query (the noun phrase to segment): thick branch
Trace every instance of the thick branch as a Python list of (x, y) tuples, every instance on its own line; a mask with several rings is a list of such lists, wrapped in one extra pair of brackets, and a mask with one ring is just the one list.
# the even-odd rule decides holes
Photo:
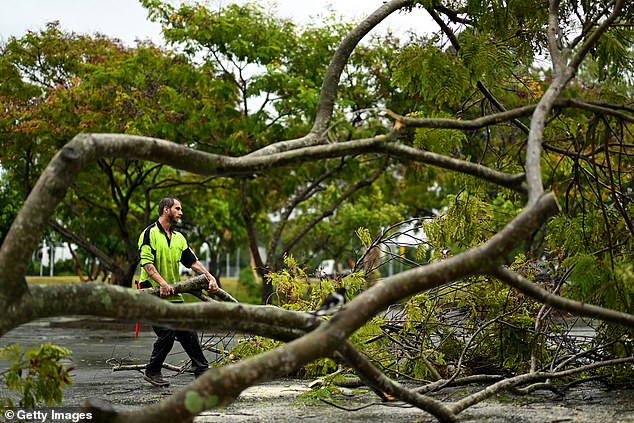
[[(53, 212), (65, 195), (68, 188), (87, 164), (102, 157), (117, 157), (155, 161), (167, 164), (175, 168), (203, 175), (225, 175), (248, 174), (273, 168), (307, 162), (313, 160), (382, 151), (391, 138), (386, 136), (306, 148), (264, 157), (235, 158), (201, 152), (166, 141), (148, 137), (113, 134), (79, 134), (56, 154), (39, 179), (13, 223), (0, 249), (0, 273), (3, 277), (3, 288), (0, 292), (0, 309), (4, 309), (16, 298), (26, 292), (27, 288), (24, 278), (31, 254), (38, 245), (40, 234), (44, 231)], [(455, 169), (464, 169), (465, 173), (494, 177), (493, 183), (499, 181), (508, 186), (508, 175), (491, 170), (483, 166), (426, 152), (417, 153), (406, 148), (390, 147), (384, 150), (394, 156)]]
[(355, 348), (350, 343), (345, 342), (339, 350), (346, 362), (358, 372), (365, 383), (374, 388), (391, 395), (399, 399), (430, 413), (443, 422), (452, 422), (457, 421), (455, 414), (441, 402), (432, 398), (423, 395), (413, 390), (406, 389), (399, 384), (395, 383), (387, 377), (369, 361)]
[(344, 38), (332, 58), (325, 75), (321, 90), (321, 95), (315, 120), (311, 133), (317, 134), (321, 134), (326, 131), (332, 114), (335, 99), (340, 78), (343, 71), (353, 50), (365, 35), (388, 16), (399, 9), (409, 6), (413, 4), (413, 0), (392, 0), (385, 3), (365, 19)]
[[(198, 292), (208, 287), (208, 281), (205, 275), (198, 275), (181, 282), (171, 285), (174, 292), (173, 294)], [(221, 288), (212, 294), (219, 297), (223, 301), (237, 303), (238, 301), (232, 296)], [(144, 288), (139, 290), (142, 292), (157, 296), (160, 294), (160, 287), (152, 287), (150, 288)]]
[(547, 116), (559, 95), (563, 89), (576, 73), (582, 61), (588, 53), (596, 44), (600, 37), (621, 12), (624, 2), (623, 0), (616, 0), (612, 14), (601, 23), (598, 29), (591, 34), (570, 62), (568, 62), (570, 49), (563, 46), (563, 39), (559, 25), (558, 18), (560, 0), (551, 0), (549, 8), (548, 29), (548, 44), (554, 71), (553, 81), (539, 102), (538, 106), (533, 115), (531, 122), (527, 145), (526, 160), (526, 179), (528, 187), (529, 204), (535, 201), (544, 191), (541, 176), (541, 147)]
[(343, 39), (333, 56), (325, 74), (321, 89), (321, 95), (313, 126), (309, 134), (298, 139), (278, 142), (262, 148), (250, 154), (249, 156), (264, 156), (285, 151), (326, 143), (325, 133), (331, 118), (341, 75), (354, 49), (365, 36), (388, 16), (398, 10), (413, 5), (413, 0), (392, 0), (385, 3), (365, 19)]
[[(208, 303), (215, 308), (206, 309), (197, 304), (176, 306), (149, 296), (139, 298), (140, 293), (135, 290), (122, 288), (118, 290), (114, 287), (97, 284), (83, 284), (68, 286), (34, 286), (30, 288), (31, 294), (7, 305), (6, 318), (2, 319), (0, 334), (20, 324), (42, 317), (73, 314), (93, 315), (134, 320), (140, 317), (157, 322), (170, 323), (163, 321), (168, 317), (172, 319), (182, 319), (188, 324), (198, 322), (197, 328), (205, 325), (218, 325), (214, 318), (225, 317), (231, 306), (244, 313), (245, 305), (239, 305)], [(386, 279), (357, 298), (364, 297), (360, 306), (354, 299), (348, 306), (353, 309), (358, 309), (356, 314), (346, 321), (350, 334), (376, 313), (396, 301), (407, 296), (477, 272), (486, 271), (485, 262), (488, 266), (495, 264), (493, 260), (505, 256), (514, 246), (542, 224), (547, 217), (559, 209), (553, 195), (546, 195), (533, 206), (526, 209), (494, 237), (482, 246), (455, 256), (443, 262), (411, 270)], [(67, 295), (74, 297), (77, 292), (82, 292), (83, 301), (68, 301)], [(256, 321), (263, 318), (260, 314), (256, 316), (248, 314), (239, 318)], [(130, 307), (132, 300), (140, 309)], [(337, 315), (346, 315), (345, 309)], [(281, 310), (267, 308), (269, 312)]]
[(98, 258), (104, 264), (106, 269), (112, 270), (118, 267), (118, 266), (114, 260), (104, 252), (84, 238), (80, 237), (69, 229), (63, 226), (54, 220), (49, 220), (49, 226), (63, 237), (79, 246), (92, 255)]
[(480, 178), (505, 187), (521, 192), (525, 192), (525, 188), (523, 184), (524, 178), (524, 174), (511, 175), (497, 171), (479, 164), (467, 161), (455, 159), (447, 156), (411, 147), (401, 144), (385, 144), (376, 149), (393, 157), (435, 165), (445, 169), (457, 171)]
[(601, 367), (614, 366), (634, 362), (634, 357), (629, 357), (607, 361), (594, 363), (581, 367), (558, 372), (541, 372), (525, 374), (503, 380), (492, 385), (474, 394), (468, 396), (456, 402), (449, 407), (454, 413), (458, 413), (473, 405), (474, 405), (498, 393), (511, 388), (517, 387), (518, 385), (551, 379), (567, 377), (580, 373), (589, 371)]
[[(530, 117), (539, 105), (533, 104), (491, 114), (470, 120), (464, 120), (441, 118), (413, 118), (404, 116), (397, 114), (390, 110), (386, 110), (387, 114), (398, 121), (402, 125), (407, 127), (434, 128), (454, 129), (463, 130), (475, 130), (498, 124), (516, 119), (520, 117)], [(634, 123), (634, 116), (616, 110), (617, 105), (590, 102), (571, 98), (559, 98), (553, 104), (553, 108), (578, 108), (601, 114), (611, 115), (626, 122)]]
[[(135, 321), (141, 319), (145, 321), (162, 324), (176, 328), (207, 329), (229, 329), (250, 333), (250, 321), (283, 328), (296, 328), (308, 330), (314, 326), (314, 320), (310, 316), (291, 312), (275, 307), (249, 305), (230, 302), (215, 302), (175, 304), (138, 290), (99, 283), (90, 282), (64, 285), (34, 285), (29, 288), (29, 293), (10, 306), (6, 317), (0, 320), (0, 335), (21, 324), (40, 318), (68, 315), (85, 315), (114, 318), (126, 321)], [(179, 286), (189, 288), (201, 286), (201, 275)]]
[(527, 279), (503, 266), (498, 266), (493, 269), (491, 274), (499, 279), (503, 282), (536, 300), (562, 311), (567, 311), (576, 315), (595, 318), (610, 322), (615, 323), (634, 328), (634, 315), (604, 308), (599, 306), (583, 303), (552, 294)]
[(616, 0), (614, 3), (613, 9), (609, 16), (601, 22), (595, 30), (591, 32), (590, 36), (586, 40), (581, 47), (575, 54), (571, 61), (569, 66), (574, 69), (577, 69), (585, 58), (591, 51), (604, 33), (621, 14), (626, 0)]

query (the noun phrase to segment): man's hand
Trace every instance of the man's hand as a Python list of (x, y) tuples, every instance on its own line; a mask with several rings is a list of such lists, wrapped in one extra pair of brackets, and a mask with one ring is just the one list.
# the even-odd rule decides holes
[(160, 285), (160, 297), (164, 298), (174, 293), (174, 289), (169, 285), (166, 283)]
[(209, 283), (207, 291), (212, 294), (218, 291), (219, 287), (216, 280), (212, 274), (199, 262), (201, 261), (197, 261), (190, 267), (198, 274), (206, 275), (205, 276)]
[(208, 272), (206, 272), (202, 274), (204, 274), (209, 282), (208, 287), (208, 292), (211, 294), (218, 291), (219, 287), (218, 288), (217, 282), (213, 275), (212, 275)]
[(160, 289), (159, 294), (161, 298), (166, 297), (174, 293), (174, 289), (165, 281), (156, 268), (153, 263), (148, 263), (143, 266), (149, 277), (151, 278), (160, 285)]

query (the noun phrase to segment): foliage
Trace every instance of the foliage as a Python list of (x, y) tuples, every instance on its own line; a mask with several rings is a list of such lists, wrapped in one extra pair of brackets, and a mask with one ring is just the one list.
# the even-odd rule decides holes
[(341, 391), (331, 383), (327, 383), (322, 386), (317, 387), (311, 390), (298, 395), (297, 398), (297, 402), (301, 404), (305, 404), (309, 405), (315, 402), (318, 402), (322, 400), (331, 400), (332, 395), (336, 394)]
[(454, 254), (477, 245), (489, 238), (491, 233), (495, 233), (500, 228), (519, 211), (519, 204), (501, 193), (490, 200), (483, 192), (472, 192), (467, 189), (457, 195), (447, 195), (446, 200), (446, 210), (432, 220), (423, 223), (422, 227), (430, 241), (431, 245), (437, 247), (436, 256), (442, 248), (447, 248)]
[(70, 357), (71, 351), (63, 347), (47, 343), (38, 345), (32, 346), (24, 350), (17, 344), (10, 345), (0, 348), (0, 359), (8, 361), (9, 367), (1, 374), (4, 384), (8, 390), (17, 394), (19, 398), (17, 403), (9, 396), (2, 398), (1, 409), (10, 408), (17, 406), (25, 408), (33, 408), (44, 404), (49, 406), (62, 403), (62, 387), (72, 383), (66, 367), (60, 361)]
[(469, 87), (468, 71), (456, 57), (446, 53), (435, 46), (431, 39), (426, 45), (412, 44), (407, 46), (399, 54), (395, 62), (394, 85), (403, 90), (411, 96), (420, 96), (424, 102), (433, 104), (439, 107), (447, 106), (456, 108), (460, 103), (460, 99), (464, 96)]
[(144, 0), (143, 5), (149, 10), (150, 18), (161, 23), (166, 40), (172, 44), (179, 45), (189, 57), (203, 56), (207, 66), (223, 70), (226, 81), (238, 90), (242, 99), (241, 107), (245, 115), (245, 128), (237, 133), (248, 143), (235, 146), (233, 153), (243, 153), (270, 143), (272, 138), (287, 137), (293, 132), (306, 129), (306, 121), (311, 118), (317, 104), (319, 84), (333, 49), (349, 26), (326, 19), (320, 27), (309, 25), (305, 28), (300, 28), (290, 21), (277, 17), (258, 4), (249, 2), (243, 5), (231, 4), (216, 11), (199, 4), (182, 4), (177, 8), (168, 3), (157, 0)]
[(284, 260), (286, 267), (281, 272), (267, 275), (274, 290), (278, 303), (293, 310), (306, 310), (306, 303), (302, 300), (303, 292), (303, 288), (308, 284), (305, 282), (301, 284), (296, 281), (307, 281), (307, 274), (300, 268), (295, 260), (292, 256), (285, 256)]
[[(12, 187), (13, 183), (9, 180), (6, 180), (3, 176), (4, 172), (0, 171), (0, 195), (4, 200), (0, 206), (0, 245), (1, 245), (9, 229), (11, 224), (17, 215), (22, 201), (16, 189)], [(2, 162), (2, 158), (0, 156), (0, 163)]]
[[(491, 371), (500, 371), (514, 374), (527, 370), (532, 350), (532, 332), (540, 303), (527, 299), (496, 279), (482, 278), (457, 282), (452, 289), (416, 295), (366, 323), (351, 336), (349, 341), (391, 377), (419, 380), (433, 379), (438, 372), (445, 373), (465, 355), (463, 365), (468, 373), (476, 372), (484, 366)], [(351, 298), (366, 285), (362, 274), (353, 274), (340, 280), (309, 280), (293, 258), (287, 257), (285, 269), (270, 274), (281, 307), (297, 311), (307, 311), (315, 309), (323, 298), (337, 286), (350, 286), (347, 297)], [(305, 365), (298, 375), (311, 378), (324, 376), (336, 371), (336, 364), (326, 357)], [(231, 352), (241, 358), (277, 345), (257, 337), (244, 341)], [(511, 267), (533, 279), (538, 272), (531, 261), (520, 254)], [(544, 340), (540, 344), (540, 356), (545, 364), (551, 357)], [(361, 227), (358, 232), (364, 234)]]
[[(285, 267), (278, 272), (273, 272), (268, 274), (274, 289), (276, 304), (281, 307), (290, 310), (304, 312), (316, 310), (324, 298), (338, 287), (344, 286), (348, 288), (346, 299), (350, 299), (360, 291), (364, 284), (363, 275), (356, 273), (348, 275), (339, 280), (323, 279), (310, 279), (292, 256), (286, 256), (285, 261)], [(262, 337), (250, 337), (239, 343), (230, 352), (239, 358), (245, 358), (262, 352), (275, 347), (279, 344)], [(336, 365), (330, 358), (324, 358), (308, 364), (299, 372), (302, 377), (317, 377), (327, 375), (336, 369)]]
[(239, 286), (246, 291), (246, 298), (241, 302), (245, 302), (253, 304), (258, 304), (260, 299), (259, 296), (259, 287), (256, 285), (255, 280), (253, 273), (253, 269), (249, 267), (245, 267), (240, 270), (238, 282)]
[[(442, 130), (434, 128), (422, 128), (416, 130), (416, 132), (413, 143), (415, 147), (422, 149), (449, 156), (458, 156), (458, 152), (462, 151), (467, 139), (465, 135), (461, 131), (455, 130)], [(426, 116), (422, 113), (414, 113), (410, 114), (411, 117), (449, 118), (452, 117), (446, 113), (436, 113)]]
[[(557, 246), (554, 250), (564, 268), (570, 269), (568, 281), (565, 287), (565, 294), (580, 301), (607, 306), (629, 313), (633, 310), (632, 297), (634, 282), (631, 271), (632, 253), (632, 241), (618, 214), (612, 211), (613, 223), (605, 224), (598, 211), (588, 211), (574, 218), (559, 217), (554, 220), (548, 238), (552, 245)], [(613, 245), (616, 240), (620, 245), (619, 249), (609, 250), (601, 249), (601, 246)], [(595, 222), (590, 226), (588, 222)], [(593, 220), (592, 215), (596, 216)]]
[(242, 359), (257, 355), (275, 348), (282, 343), (269, 339), (270, 338), (255, 336), (257, 337), (249, 337), (237, 343), (231, 350), (231, 355), (237, 359)]
[(337, 365), (332, 359), (328, 358), (321, 358), (316, 360), (305, 365), (301, 371), (299, 372), (299, 376), (312, 379), (313, 378), (324, 376), (329, 374), (333, 372), (337, 369)]
[[(467, 307), (471, 310), (466, 324), (471, 337), (470, 341), (473, 346), (468, 357), (473, 366), (480, 365), (499, 367), (508, 373), (519, 374), (530, 370), (528, 366), (530, 362), (533, 335), (532, 331), (540, 304), (536, 301), (526, 298), (499, 281), (483, 279), (473, 284), (472, 295), (466, 298), (461, 305)], [(544, 364), (550, 356), (541, 355)]]

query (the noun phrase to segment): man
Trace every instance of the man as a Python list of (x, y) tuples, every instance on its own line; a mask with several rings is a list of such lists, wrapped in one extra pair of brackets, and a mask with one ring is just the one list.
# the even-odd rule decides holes
[[(179, 223), (183, 214), (180, 201), (173, 197), (166, 197), (159, 202), (158, 209), (159, 216), (157, 221), (145, 229), (141, 234), (138, 242), (141, 270), (140, 281), (142, 288), (154, 286), (160, 286), (160, 296), (172, 302), (183, 302), (183, 297), (179, 294), (174, 295), (174, 290), (170, 285), (180, 281), (179, 268), (179, 262), (199, 274), (204, 274), (209, 281), (208, 290), (211, 294), (219, 289), (215, 279), (198, 260), (193, 251), (189, 248), (185, 237), (179, 232), (175, 231), (173, 227)], [(192, 361), (192, 368), (196, 378), (208, 369), (208, 362), (204, 355), (196, 332), (189, 330), (175, 330), (165, 327), (152, 325), (152, 327), (157, 336), (150, 359), (146, 367), (144, 375), (145, 380), (156, 386), (163, 387), (169, 386), (169, 382), (162, 377), (161, 373), (162, 365), (173, 346), (174, 340), (178, 340)]]

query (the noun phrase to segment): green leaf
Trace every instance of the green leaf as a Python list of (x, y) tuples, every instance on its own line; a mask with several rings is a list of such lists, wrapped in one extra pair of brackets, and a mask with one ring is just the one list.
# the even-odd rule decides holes
[(204, 401), (197, 391), (190, 390), (186, 392), (185, 397), (184, 403), (185, 407), (189, 412), (193, 414), (197, 414), (204, 410)]

